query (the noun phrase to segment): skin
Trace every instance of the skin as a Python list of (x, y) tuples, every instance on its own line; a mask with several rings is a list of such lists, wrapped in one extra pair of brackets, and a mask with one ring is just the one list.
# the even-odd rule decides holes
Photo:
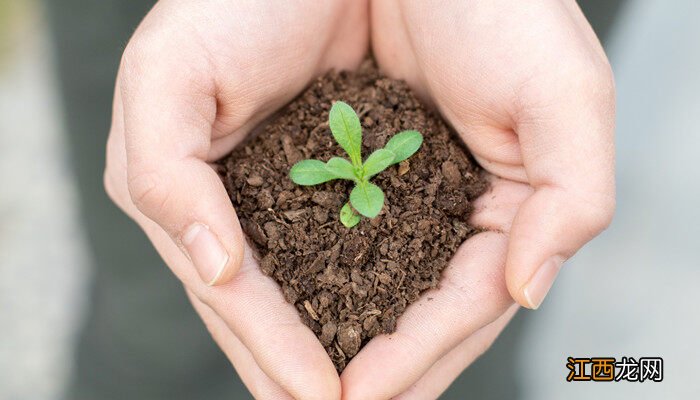
[[(395, 396), (424, 378), (432, 396), (409, 396), (405, 398), (435, 398), (456, 375), (445, 378), (430, 373), (431, 365), (442, 362), (479, 328), (507, 310), (512, 298), (524, 307), (537, 308), (541, 302), (536, 289), (526, 292), (539, 266), (553, 258), (558, 262), (569, 258), (610, 223), (614, 208), (614, 87), (610, 68), (599, 42), (574, 1), (545, 0), (524, 2), (496, 1), (455, 1), (439, 7), (426, 1), (377, 1), (372, 3), (372, 45), (380, 65), (389, 76), (404, 79), (428, 101), (435, 105), (460, 135), (480, 163), (492, 176), (495, 188), (480, 199), (472, 222), (503, 233), (484, 233), (467, 241), (460, 250), (475, 258), (462, 260), (459, 252), (443, 277), (443, 288), (432, 296), (435, 300), (411, 309), (402, 317), (395, 335), (379, 337), (369, 343), (344, 371), (342, 378), (345, 399), (383, 399)], [(451, 362), (464, 368), (469, 364), (455, 356)]]
[[(265, 1), (205, 1), (161, 0), (148, 14), (125, 50), (116, 84), (112, 126), (107, 148), (106, 190), (115, 202), (142, 227), (173, 273), (181, 280), (196, 310), (253, 395), (263, 399), (424, 399), (437, 397), (471, 362), (489, 347), (519, 306), (538, 307), (558, 269), (537, 275), (541, 265), (559, 265), (609, 224), (614, 208), (614, 89), (610, 68), (599, 42), (573, 0), (502, 1), (372, 1), (335, 1), (306, 4)], [(331, 68), (352, 69), (360, 63), (371, 45), (381, 69), (390, 76), (405, 79), (424, 100), (438, 109), (457, 131), (492, 179), (493, 189), (477, 201), (473, 223), (493, 229), (465, 241), (444, 273), (440, 289), (429, 292), (403, 315), (394, 334), (374, 338), (338, 377), (321, 345), (282, 296), (277, 286), (261, 273), (246, 243), (225, 189), (209, 163), (228, 153), (247, 133), (300, 92), (315, 77)], [(194, 223), (207, 227), (229, 255), (212, 284), (196, 266), (200, 260), (184, 240)], [(535, 277), (545, 277), (545, 284), (533, 285)]]

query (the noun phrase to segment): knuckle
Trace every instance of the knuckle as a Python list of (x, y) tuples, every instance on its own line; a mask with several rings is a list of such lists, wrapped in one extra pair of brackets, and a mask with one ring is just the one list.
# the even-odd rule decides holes
[(128, 177), (128, 188), (131, 200), (140, 211), (152, 218), (156, 218), (161, 215), (166, 210), (170, 195), (167, 184), (165, 184), (161, 175), (155, 172), (142, 172)]
[(587, 242), (609, 227), (612, 222), (615, 210), (616, 204), (614, 189), (596, 190), (574, 190), (557, 187), (555, 196), (556, 208), (562, 211), (562, 215), (566, 216), (562, 221), (567, 229), (572, 229), (579, 234), (583, 234)]
[(613, 220), (616, 204), (614, 197), (613, 197), (602, 202), (602, 204), (598, 207), (600, 211), (597, 216), (596, 223), (599, 231), (603, 231), (609, 227)]
[(608, 228), (612, 222), (615, 209), (615, 197), (603, 197), (595, 201), (590, 201), (582, 204), (579, 208), (579, 216), (583, 219), (582, 221), (588, 228), (590, 232), (590, 236), (593, 237)]

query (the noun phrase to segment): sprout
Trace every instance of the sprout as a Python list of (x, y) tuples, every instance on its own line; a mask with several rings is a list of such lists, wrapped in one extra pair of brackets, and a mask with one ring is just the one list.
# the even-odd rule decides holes
[(391, 138), (384, 148), (375, 150), (362, 162), (361, 146), (362, 142), (362, 130), (359, 118), (353, 109), (348, 104), (338, 101), (333, 104), (329, 116), (329, 125), (334, 138), (349, 156), (349, 160), (341, 157), (334, 157), (326, 162), (312, 159), (299, 161), (290, 169), (290, 178), (294, 183), (306, 186), (315, 185), (336, 179), (343, 179), (355, 182), (355, 186), (350, 193), (350, 200), (340, 210), (340, 220), (348, 229), (360, 222), (360, 215), (370, 218), (376, 217), (382, 209), (384, 202), (384, 191), (368, 180), (387, 168), (408, 158), (420, 148), (423, 138), (419, 132), (412, 130), (400, 132)]

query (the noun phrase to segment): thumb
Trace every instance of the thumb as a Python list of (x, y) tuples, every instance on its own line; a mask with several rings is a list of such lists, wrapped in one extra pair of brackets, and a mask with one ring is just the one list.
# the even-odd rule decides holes
[(533, 309), (538, 308), (546, 296), (564, 262), (608, 225), (611, 219), (614, 206), (610, 203), (589, 202), (584, 198), (579, 198), (566, 188), (554, 186), (540, 186), (521, 206), (511, 228), (511, 238), (506, 265), (506, 278), (509, 290), (514, 299), (523, 306)]
[(219, 176), (206, 162), (210, 150), (211, 134), (217, 111), (214, 83), (195, 68), (186, 68), (180, 63), (168, 63), (168, 57), (161, 52), (155, 57), (141, 46), (131, 46), (125, 51), (119, 76), (118, 89), (122, 103), (129, 193), (138, 210), (162, 227), (190, 259), (203, 281), (209, 285), (221, 284), (230, 280), (242, 263), (244, 248), (244, 238), (234, 210)]
[[(614, 167), (614, 90), (611, 79), (576, 79), (569, 81), (557, 97), (544, 106), (540, 103), (522, 112), (516, 126), (528, 179), (535, 192), (521, 205), (511, 227), (506, 267), (506, 278), (509, 291), (515, 300), (523, 306), (534, 309), (539, 307), (553, 283), (564, 261), (609, 225), (615, 208)], [(601, 72), (601, 77), (609, 76)]]

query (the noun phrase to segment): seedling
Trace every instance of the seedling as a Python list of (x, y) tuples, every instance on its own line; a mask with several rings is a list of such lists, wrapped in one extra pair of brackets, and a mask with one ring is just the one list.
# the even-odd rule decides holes
[(315, 185), (337, 179), (343, 179), (353, 181), (355, 185), (350, 194), (349, 202), (344, 205), (340, 211), (340, 220), (346, 227), (351, 228), (361, 221), (360, 215), (370, 218), (376, 217), (382, 209), (384, 202), (384, 193), (378, 186), (370, 182), (370, 178), (376, 175), (392, 165), (407, 159), (419, 149), (423, 140), (422, 134), (414, 130), (403, 131), (393, 136), (382, 149), (377, 149), (362, 162), (361, 146), (362, 142), (362, 130), (359, 118), (351, 106), (341, 101), (337, 101), (332, 106), (329, 116), (329, 125), (334, 138), (349, 156), (349, 160), (336, 156), (325, 162), (312, 159), (299, 161), (290, 169), (290, 179), (297, 184), (307, 186)]

